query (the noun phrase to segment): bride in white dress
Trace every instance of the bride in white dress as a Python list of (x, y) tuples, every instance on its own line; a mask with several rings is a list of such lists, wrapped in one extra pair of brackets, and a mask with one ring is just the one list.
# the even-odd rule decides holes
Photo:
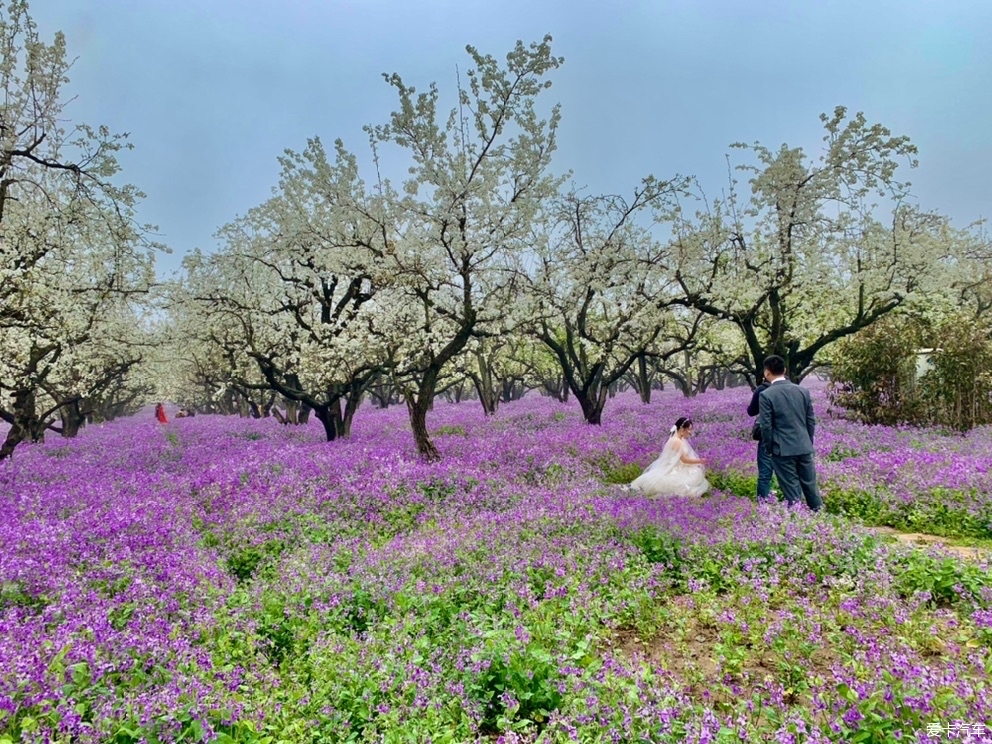
[(692, 431), (692, 421), (682, 416), (671, 429), (671, 435), (660, 456), (636, 479), (630, 485), (630, 489), (649, 496), (666, 495), (701, 496), (711, 487), (704, 474), (704, 460), (699, 458), (687, 440)]

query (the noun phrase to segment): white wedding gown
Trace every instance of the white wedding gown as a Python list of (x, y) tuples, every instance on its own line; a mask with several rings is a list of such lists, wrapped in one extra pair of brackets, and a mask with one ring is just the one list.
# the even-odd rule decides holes
[(683, 454), (692, 459), (699, 459), (689, 443), (673, 435), (669, 440), (661, 454), (641, 475), (630, 484), (631, 490), (650, 496), (670, 495), (701, 496), (711, 487), (705, 477), (704, 467), (698, 464), (690, 465), (683, 463), (681, 459)]

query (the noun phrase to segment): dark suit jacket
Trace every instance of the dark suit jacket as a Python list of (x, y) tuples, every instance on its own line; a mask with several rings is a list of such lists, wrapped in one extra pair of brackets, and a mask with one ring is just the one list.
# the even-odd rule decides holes
[(768, 388), (768, 383), (764, 382), (757, 386), (753, 393), (752, 398), (747, 408), (747, 414), (752, 417), (754, 417), (758, 415), (760, 411), (759, 406), (759, 397), (762, 391)]
[[(750, 402), (747, 408), (747, 414), (751, 417), (757, 417), (759, 413), (759, 397), (762, 391), (768, 388), (768, 382), (762, 382), (754, 391)], [(752, 427), (752, 439), (761, 442), (761, 432), (759, 423), (756, 419)]]
[(791, 456), (813, 454), (814, 450), (813, 443), (815, 428), (815, 418), (810, 394), (808, 390), (786, 380), (773, 383), (759, 395), (759, 417), (758, 421), (762, 435), (762, 444), (770, 454), (777, 456)]

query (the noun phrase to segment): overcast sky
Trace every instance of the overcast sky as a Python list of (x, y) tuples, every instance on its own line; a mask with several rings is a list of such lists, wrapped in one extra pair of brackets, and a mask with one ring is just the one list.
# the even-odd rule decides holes
[(566, 58), (548, 94), (564, 106), (556, 168), (575, 170), (576, 181), (596, 192), (628, 192), (644, 176), (697, 175), (711, 194), (725, 187), (727, 144), (738, 141), (817, 147), (822, 133), (818, 115), (840, 104), (911, 138), (920, 148), (920, 167), (909, 176), (921, 206), (950, 214), (960, 226), (992, 211), (992, 40), (992, 1), (977, 0), (491, 0), (31, 0), (31, 12), (47, 41), (57, 28), (65, 32), (70, 54), (78, 59), (72, 71), (70, 119), (130, 133), (136, 149), (122, 156), (125, 178), (146, 192), (140, 218), (157, 225), (174, 254), (160, 259), (160, 274), (177, 269), (181, 255), (194, 247), (213, 249), (216, 228), (266, 199), (278, 177), (277, 158), (285, 148), (302, 149), (308, 137), (341, 138), (355, 151), (365, 151), (364, 124), (384, 122), (396, 100), (380, 73), (396, 71), (421, 90), (433, 80), (449, 93), (467, 64), (466, 43), (502, 58), (518, 38), (530, 42), (552, 33), (555, 53)]

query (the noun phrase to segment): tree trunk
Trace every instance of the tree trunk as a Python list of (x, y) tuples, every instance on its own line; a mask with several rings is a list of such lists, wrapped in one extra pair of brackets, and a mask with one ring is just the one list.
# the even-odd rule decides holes
[(43, 441), (46, 427), (43, 421), (38, 418), (36, 408), (35, 391), (31, 389), (22, 389), (14, 392), (13, 423), (3, 444), (0, 448), (0, 461), (11, 456), (17, 445), (26, 439), (37, 443)]
[(641, 402), (645, 404), (650, 404), (651, 400), (651, 382), (649, 378), (646, 355), (640, 354), (637, 359), (636, 385)]
[(261, 414), (262, 418), (268, 418), (272, 416), (272, 410), (276, 401), (276, 396), (273, 392), (267, 399), (263, 400), (261, 407)]
[(304, 425), (308, 423), (309, 419), (312, 409), (309, 405), (303, 404), (299, 413), (298, 417), (298, 421), (300, 425)]
[(333, 404), (320, 406), (313, 409), (314, 414), (324, 427), (326, 442), (334, 441), (338, 435), (338, 422), (340, 419), (340, 411), (336, 400)]
[(705, 393), (708, 388), (711, 381), (713, 372), (711, 368), (705, 367), (700, 369), (697, 375), (695, 390), (697, 394)]
[(503, 380), (501, 387), (501, 402), (510, 402), (521, 399), (523, 396), (524, 387), (521, 380), (514, 378)]
[(565, 379), (563, 374), (552, 380), (543, 380), (542, 384), (546, 392), (560, 402), (567, 404), (570, 392), (570, 388)]
[(499, 403), (499, 392), (495, 387), (492, 366), (481, 351), (475, 353), (477, 373), (470, 373), (485, 415), (490, 416), (496, 413)]
[(19, 443), (25, 439), (25, 433), (23, 429), (20, 425), (16, 424), (11, 427), (3, 444), (0, 448), (0, 461), (12, 456), (14, 450)]
[(590, 424), (597, 425), (601, 425), (602, 415), (608, 395), (608, 388), (600, 385), (592, 388), (588, 391), (583, 392), (573, 391), (573, 392), (581, 407), (585, 421)]
[(426, 421), (427, 413), (431, 408), (439, 370), (433, 369), (428, 369), (421, 380), (416, 394), (409, 392), (404, 393), (412, 430), (418, 453), (425, 459), (429, 461), (440, 461), (440, 454), (432, 440), (428, 431)]
[(328, 403), (319, 407), (301, 406), (297, 404), (295, 411), (299, 416), (297, 423), (304, 423), (300, 420), (304, 414), (308, 417), (311, 411), (324, 427), (326, 442), (334, 441), (339, 438), (346, 438), (350, 436), (353, 419), (360, 405), (364, 391), (364, 384), (358, 384), (346, 393), (337, 395)]
[(673, 382), (678, 390), (687, 398), (692, 397), (692, 382), (681, 374), (670, 370), (665, 370), (664, 372)]
[(493, 415), (497, 412), (500, 400), (499, 394), (492, 388), (485, 390), (477, 384), (476, 387), (479, 400), (485, 416), (489, 416)]
[(376, 383), (369, 386), (369, 393), (380, 409), (388, 408), (393, 401), (393, 386), (391, 383), (382, 381), (384, 376), (380, 374), (376, 376)]
[(222, 415), (232, 415), (237, 412), (230, 390), (227, 390), (219, 401), (218, 400), (214, 406), (216, 412)]
[(351, 432), (352, 421), (362, 401), (364, 390), (364, 386), (358, 389), (350, 391), (344, 398), (344, 407), (343, 414), (339, 416), (339, 426), (338, 435), (341, 437), (349, 437)]
[(423, 402), (423, 398), (416, 399), (411, 395), (406, 400), (414, 438), (418, 452), (425, 459), (429, 461), (440, 461), (440, 454), (430, 437), (426, 423), (426, 415), (429, 408)]
[[(485, 416), (493, 415), (497, 412), (499, 403), (499, 393), (493, 388), (491, 377), (484, 373), (470, 375), (473, 382), (482, 408)], [(480, 362), (480, 371), (482, 366)]]
[(67, 438), (73, 438), (77, 436), (80, 430), (85, 425), (85, 416), (81, 413), (80, 402), (77, 398), (64, 405), (60, 409), (60, 416), (62, 423), (61, 432), (61, 436)]

